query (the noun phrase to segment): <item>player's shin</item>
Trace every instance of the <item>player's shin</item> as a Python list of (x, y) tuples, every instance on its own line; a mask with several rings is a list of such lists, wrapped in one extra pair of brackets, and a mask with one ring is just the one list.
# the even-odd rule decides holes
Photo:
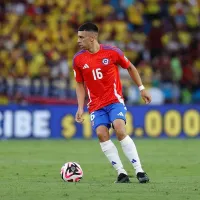
[(127, 174), (127, 173), (124, 169), (122, 163), (118, 154), (118, 151), (116, 147), (112, 141), (110, 140), (109, 140), (105, 142), (101, 142), (100, 144), (101, 148), (105, 155), (108, 159), (109, 161), (116, 170), (119, 176), (120, 173)]
[(132, 139), (128, 136), (127, 136), (122, 140), (120, 141), (123, 151), (126, 156), (132, 164), (135, 170), (136, 174), (139, 172), (144, 172), (141, 166), (141, 164), (138, 154), (136, 147)]

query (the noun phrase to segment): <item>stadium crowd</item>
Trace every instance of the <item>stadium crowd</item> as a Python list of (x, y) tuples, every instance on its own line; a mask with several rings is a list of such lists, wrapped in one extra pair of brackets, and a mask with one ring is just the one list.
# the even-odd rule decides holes
[[(153, 97), (153, 104), (174, 103), (200, 103), (200, 0), (94, 0), (1, 0), (0, 6), (0, 88), (1, 102), (5, 102), (5, 98), (12, 102), (22, 103), (31, 97), (65, 99), (76, 99), (72, 65), (73, 55), (78, 51), (77, 44), (77, 28), (83, 23), (89, 21), (95, 22), (99, 26), (100, 32), (100, 42), (113, 45), (119, 47), (137, 68), (143, 80), (144, 85), (148, 88)], [(124, 89), (125, 99), (129, 105), (142, 103), (137, 87), (131, 82), (126, 70), (120, 70)]]

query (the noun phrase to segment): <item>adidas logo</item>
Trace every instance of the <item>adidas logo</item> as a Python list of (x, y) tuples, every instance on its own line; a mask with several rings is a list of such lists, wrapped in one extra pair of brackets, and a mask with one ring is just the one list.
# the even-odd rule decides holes
[(133, 163), (138, 162), (134, 159), (132, 159), (131, 162)]
[(111, 164), (114, 165), (118, 163), (115, 162), (113, 160)]
[(120, 116), (124, 116), (125, 115), (121, 112), (116, 115)]
[(89, 68), (89, 67), (86, 63), (83, 67), (83, 69)]

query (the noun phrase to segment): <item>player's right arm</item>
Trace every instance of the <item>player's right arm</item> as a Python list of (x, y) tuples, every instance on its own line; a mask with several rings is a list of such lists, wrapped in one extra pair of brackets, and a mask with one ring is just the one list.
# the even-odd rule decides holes
[(76, 87), (76, 92), (78, 104), (78, 109), (76, 114), (75, 119), (78, 123), (81, 123), (85, 120), (82, 117), (82, 116), (84, 112), (84, 106), (85, 96), (85, 92), (84, 83), (82, 82), (77, 82)]
[(75, 58), (74, 57), (73, 64), (74, 75), (76, 82), (76, 92), (78, 104), (78, 110), (77, 110), (75, 118), (76, 122), (81, 123), (85, 120), (82, 117), (84, 112), (84, 108), (85, 94), (84, 81), (80, 68), (77, 66)]

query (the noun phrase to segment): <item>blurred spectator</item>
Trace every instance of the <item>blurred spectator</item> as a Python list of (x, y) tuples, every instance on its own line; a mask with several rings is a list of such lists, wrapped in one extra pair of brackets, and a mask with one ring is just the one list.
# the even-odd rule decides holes
[(173, 80), (175, 83), (179, 83), (179, 81), (180, 81), (182, 77), (182, 72), (183, 74), (180, 58), (176, 55), (172, 55), (171, 59), (171, 63), (170, 66), (171, 64), (172, 74)]
[(148, 37), (148, 41), (151, 54), (151, 59), (152, 59), (156, 56), (160, 55), (161, 54), (163, 49), (163, 45), (162, 40), (163, 32), (161, 24), (162, 23), (158, 20), (154, 20), (152, 24), (152, 27), (149, 33)]

